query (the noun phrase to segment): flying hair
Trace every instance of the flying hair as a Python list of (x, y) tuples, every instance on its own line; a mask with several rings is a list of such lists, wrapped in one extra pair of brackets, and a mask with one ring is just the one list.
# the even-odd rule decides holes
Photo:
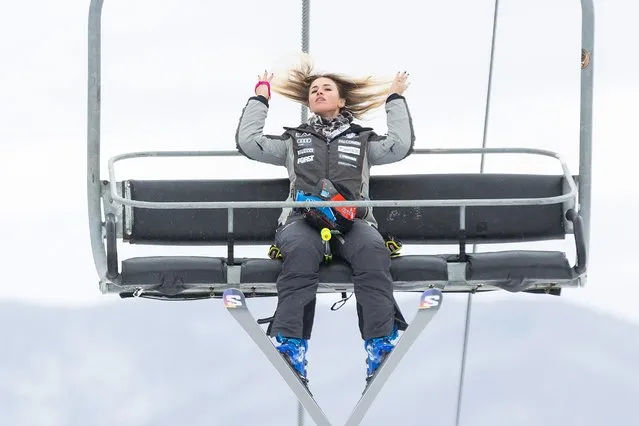
[(328, 78), (335, 82), (339, 92), (340, 97), (346, 100), (344, 109), (352, 113), (355, 118), (360, 119), (368, 113), (384, 105), (387, 98), (392, 80), (376, 79), (370, 76), (356, 78), (337, 73), (324, 73), (315, 71), (313, 62), (309, 54), (301, 54), (299, 64), (293, 66), (283, 73), (275, 73), (271, 84), (273, 91), (296, 102), (308, 106), (308, 98), (311, 84), (316, 79), (322, 77)]

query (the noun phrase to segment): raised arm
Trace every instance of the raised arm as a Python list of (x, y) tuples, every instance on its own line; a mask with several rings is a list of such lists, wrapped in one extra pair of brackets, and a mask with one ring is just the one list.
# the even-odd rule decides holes
[(406, 82), (407, 74), (404, 73), (397, 76), (391, 87), (391, 93), (386, 102), (385, 109), (387, 113), (387, 123), (388, 131), (386, 135), (381, 135), (373, 134), (369, 141), (369, 149), (368, 154), (370, 165), (378, 165), (389, 164), (403, 159), (411, 153), (414, 145), (415, 137), (412, 119), (406, 100), (402, 94), (408, 86)]
[[(236, 133), (236, 147), (239, 152), (249, 158), (261, 162), (277, 165), (285, 166), (289, 143), (287, 135), (264, 135), (263, 130), (268, 111), (268, 95), (263, 84), (256, 86), (256, 96), (250, 98), (244, 108), (241, 115)], [(260, 81), (269, 81), (263, 79)]]

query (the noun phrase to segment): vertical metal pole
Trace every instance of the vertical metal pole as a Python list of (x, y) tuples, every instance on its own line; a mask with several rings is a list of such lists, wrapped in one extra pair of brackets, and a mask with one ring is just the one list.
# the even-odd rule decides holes
[(304, 410), (302, 405), (298, 400), (297, 409), (297, 422), (298, 426), (303, 426), (304, 422)]
[[(469, 335), (469, 330), (471, 314), (472, 303), (472, 299), (473, 293), (469, 291), (467, 298), (467, 306), (465, 316), (465, 324), (463, 344), (461, 365), (460, 369), (460, 373), (458, 389), (458, 394), (456, 416), (456, 426), (460, 426), (461, 407), (463, 387), (464, 385), (467, 346)], [(475, 247), (473, 247), (473, 254), (475, 251)]]
[(581, 0), (582, 18), (582, 29), (581, 38), (582, 50), (581, 67), (582, 71), (581, 76), (580, 134), (579, 181), (579, 212), (583, 219), (586, 249), (589, 250), (591, 214), (591, 196), (592, 132), (594, 57), (594, 8), (592, 0)]
[(100, 161), (100, 121), (101, 61), (101, 15), (103, 0), (91, 0), (89, 9), (88, 26), (87, 111), (87, 200), (89, 231), (94, 263), (101, 281), (107, 277), (107, 264), (105, 247), (103, 243), (102, 232), (101, 186)]
[[(465, 370), (471, 318), (471, 312), (473, 293), (469, 292), (467, 300), (467, 304), (463, 345), (458, 393), (456, 417), (456, 426), (460, 426), (461, 406), (465, 374)], [(488, 81), (483, 132), (482, 141), (482, 148), (486, 148), (491, 95), (495, 44), (499, 3), (499, 0), (495, 0), (493, 26)], [(481, 153), (480, 173), (484, 173), (485, 163), (485, 153)], [(477, 245), (475, 242), (472, 252), (476, 254)]]
[[(307, 53), (309, 52), (309, 37), (310, 15), (310, 0), (302, 0), (302, 21), (301, 42), (302, 52)], [(298, 426), (304, 426), (304, 408), (298, 400), (297, 407), (297, 422)], [(306, 106), (301, 105), (301, 123), (305, 123), (308, 118), (308, 112)]]

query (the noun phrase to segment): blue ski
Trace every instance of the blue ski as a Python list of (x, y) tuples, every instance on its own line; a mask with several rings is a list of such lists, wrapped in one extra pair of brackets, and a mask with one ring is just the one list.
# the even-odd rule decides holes
[(257, 345), (271, 363), (276, 369), (294, 393), (296, 397), (306, 410), (318, 426), (330, 426), (331, 424), (305, 385), (300, 378), (276, 348), (271, 340), (257, 323), (247, 306), (244, 294), (238, 289), (231, 288), (224, 291), (223, 296), (224, 305), (228, 311)]
[(418, 310), (412, 322), (403, 333), (397, 343), (395, 348), (386, 359), (369, 382), (362, 395), (359, 401), (352, 412), (345, 426), (350, 426), (359, 425), (376, 397), (403, 357), (425, 328), (439, 310), (443, 300), (443, 295), (439, 289), (434, 288), (424, 291), (421, 296)]

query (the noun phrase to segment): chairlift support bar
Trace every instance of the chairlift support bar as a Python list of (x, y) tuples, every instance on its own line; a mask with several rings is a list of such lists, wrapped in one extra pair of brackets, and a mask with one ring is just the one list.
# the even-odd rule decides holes
[[(302, 21), (301, 42), (302, 52), (308, 53), (310, 48), (310, 0), (302, 0)], [(304, 420), (304, 412), (301, 404), (298, 400), (297, 414), (298, 412), (298, 426), (303, 426)], [(302, 104), (300, 108), (301, 123), (306, 122), (308, 117), (308, 110), (306, 106)]]
[(442, 200), (380, 200), (358, 201), (256, 201), (234, 202), (157, 202), (126, 199), (117, 194), (117, 183), (114, 166), (115, 162), (126, 159), (146, 157), (229, 156), (240, 156), (236, 151), (161, 151), (130, 153), (118, 155), (111, 158), (108, 165), (111, 196), (114, 203), (141, 208), (174, 209), (224, 208), (228, 209), (241, 208), (308, 207), (332, 206), (375, 207), (424, 207), (428, 206), (437, 207), (449, 206), (466, 207), (470, 206), (525, 205), (553, 204), (567, 202), (577, 198), (577, 186), (565, 162), (558, 154), (551, 151), (527, 148), (461, 148), (459, 149), (415, 149), (413, 154), (455, 154), (478, 153), (526, 153), (543, 155), (553, 157), (559, 160), (561, 164), (564, 178), (569, 185), (570, 191), (559, 196), (534, 198), (504, 199), (464, 199)]

